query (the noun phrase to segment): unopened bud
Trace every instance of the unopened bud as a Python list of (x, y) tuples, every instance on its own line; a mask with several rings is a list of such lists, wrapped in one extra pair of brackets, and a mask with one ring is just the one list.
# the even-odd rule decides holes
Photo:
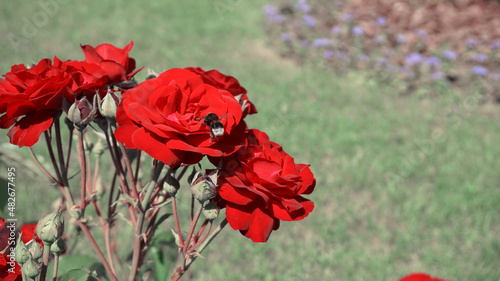
[(220, 211), (220, 208), (212, 201), (206, 201), (203, 206), (203, 210), (202, 211), (207, 220), (212, 220), (216, 219), (219, 215)]
[(108, 91), (106, 95), (103, 99), (99, 106), (99, 110), (102, 116), (106, 118), (109, 118), (114, 119), (116, 116), (117, 105), (119, 104), (119, 98), (112, 91)]
[(43, 255), (43, 250), (42, 246), (38, 243), (34, 237), (33, 238), (33, 239), (29, 245), (28, 246), (28, 250), (32, 257), (32, 258), (36, 260), (41, 258)]
[(192, 192), (195, 198), (201, 203), (202, 203), (214, 197), (215, 197), (217, 190), (216, 192), (216, 187), (214, 183), (210, 177), (205, 174), (201, 173), (198, 177), (193, 183), (191, 187)]
[(46, 216), (39, 221), (36, 228), (37, 233), (40, 239), (47, 245), (44, 246), (49, 246), (58, 238), (62, 236), (64, 229), (64, 223), (61, 217), (61, 213), (58, 209), (57, 211)]
[(68, 115), (68, 119), (74, 124), (79, 124), (82, 122), (81, 113), (76, 103), (73, 103), (70, 107), (67, 114)]
[(19, 235), (18, 239), (16, 243), (15, 254), (16, 260), (19, 264), (23, 264), (28, 260), (30, 256), (29, 255), (28, 248), (22, 240), (21, 238), (22, 234), (19, 234)]
[(22, 266), (22, 272), (27, 276), (31, 278), (35, 278), (36, 277), (40, 274), (40, 270), (41, 270), (40, 266), (34, 259), (30, 258), (29, 258), (26, 263)]
[(66, 244), (64, 240), (65, 239), (59, 238), (50, 246), (50, 251), (56, 255), (59, 255), (64, 251)]
[(167, 192), (171, 195), (170, 196), (174, 197), (180, 187), (180, 184), (178, 180), (171, 176), (171, 174), (168, 174), (166, 180), (163, 185), (164, 188), (166, 192)]

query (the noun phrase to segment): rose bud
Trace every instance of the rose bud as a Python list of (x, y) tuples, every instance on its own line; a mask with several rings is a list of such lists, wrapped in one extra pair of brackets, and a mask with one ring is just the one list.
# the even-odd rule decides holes
[(35, 240), (37, 239), (32, 239), (30, 244), (28, 246), (28, 250), (31, 255), (32, 258), (36, 260), (42, 257), (43, 253), (43, 249), (41, 245)]
[(210, 177), (203, 173), (198, 173), (197, 177), (194, 181), (191, 187), (192, 192), (195, 198), (201, 203), (202, 203), (216, 196), (216, 187), (214, 183)]
[(106, 95), (102, 101), (99, 105), (99, 110), (102, 116), (106, 118), (113, 119), (115, 119), (116, 115), (117, 106), (119, 103), (119, 98), (112, 91), (108, 91)]
[(61, 237), (64, 230), (64, 223), (61, 217), (61, 213), (58, 209), (57, 211), (46, 216), (39, 221), (36, 228), (37, 233), (40, 239), (46, 244), (51, 245), (57, 238)]
[(212, 201), (206, 201), (203, 206), (203, 210), (202, 211), (204, 215), (206, 218), (207, 219), (211, 221), (215, 219), (219, 216), (220, 210), (220, 208)]
[(16, 260), (19, 264), (23, 264), (30, 258), (28, 250), (28, 248), (22, 240), (22, 234), (20, 234), (16, 243), (15, 254)]
[(56, 255), (59, 255), (64, 251), (66, 242), (63, 240), (65, 239), (59, 238), (50, 246), (50, 251)]
[(67, 116), (70, 121), (74, 124), (79, 124), (82, 122), (81, 113), (76, 103), (75, 103), (71, 105), (67, 113), (68, 116)]
[(33, 278), (37, 277), (40, 273), (40, 268), (39, 264), (34, 260), (35, 259), (29, 258), (27, 262), (22, 266), (22, 270), (23, 274), (24, 274), (33, 279)]
[(169, 174), (168, 173), (166, 180), (163, 185), (164, 188), (166, 192), (170, 194), (170, 196), (174, 197), (180, 187), (180, 184), (178, 180), (171, 176), (173, 175)]

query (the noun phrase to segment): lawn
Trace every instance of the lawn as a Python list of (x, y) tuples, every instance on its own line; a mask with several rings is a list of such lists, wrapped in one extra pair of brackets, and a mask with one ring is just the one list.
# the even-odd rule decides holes
[[(262, 8), (266, 1), (219, 0), (207, 1), (147, 1), (143, 2), (101, 1), (61, 1), (52, 0), (32, 3), (10, 1), (2, 4), (0, 32), (5, 37), (0, 43), (0, 73), (8, 72), (12, 64), (38, 62), (41, 58), (84, 59), (78, 44), (96, 45), (106, 42), (122, 47), (133, 39), (135, 46), (131, 53), (138, 63), (159, 72), (175, 67), (200, 66), (206, 69), (213, 69), (237, 77), (260, 113), (247, 118), (248, 125), (266, 132), (300, 163), (310, 163), (317, 180), (316, 190), (308, 197), (315, 202), (315, 211), (303, 221), (282, 224), (266, 244), (254, 244), (229, 227), (216, 239), (190, 270), (190, 280), (394, 280), (411, 272), (422, 271), (451, 280), (500, 280), (500, 176), (497, 170), (500, 157), (500, 107), (495, 104), (481, 104), (475, 93), (463, 97), (446, 88), (430, 97), (398, 96), (391, 86), (369, 78), (365, 73), (346, 70), (340, 77), (311, 64), (299, 66), (281, 57), (267, 45)], [(55, 190), (28, 172), (18, 168), (17, 215), (19, 222), (35, 222), (39, 215), (50, 212)], [(4, 130), (1, 136), (2, 150), (18, 150), (9, 144)], [(138, 80), (144, 80), (144, 71), (137, 75)], [(27, 150), (21, 154), (28, 158)]]

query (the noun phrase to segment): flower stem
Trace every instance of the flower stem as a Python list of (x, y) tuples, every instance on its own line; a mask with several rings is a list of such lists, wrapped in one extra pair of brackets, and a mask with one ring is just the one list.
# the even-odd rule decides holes
[(59, 256), (57, 253), (55, 256), (54, 263), (53, 276), (52, 280), (55, 281), (57, 280), (57, 276), (59, 263)]
[(45, 281), (47, 272), (47, 267), (49, 262), (50, 256), (50, 246), (47, 242), (44, 246), (44, 248), (42, 258), (42, 262), (40, 274), (40, 279), (41, 281)]

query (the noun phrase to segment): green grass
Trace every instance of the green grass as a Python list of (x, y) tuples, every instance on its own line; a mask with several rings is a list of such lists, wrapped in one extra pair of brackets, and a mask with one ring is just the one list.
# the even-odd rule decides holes
[[(247, 118), (250, 126), (266, 132), (300, 163), (310, 163), (319, 183), (310, 198), (317, 204), (314, 212), (303, 221), (282, 224), (266, 244), (255, 244), (228, 227), (204, 253), (205, 259), (198, 259), (190, 271), (191, 280), (333, 280), (372, 280), (396, 280), (409, 272), (421, 271), (452, 280), (499, 280), (500, 240), (498, 234), (500, 230), (500, 176), (496, 170), (500, 153), (499, 106), (475, 104), (464, 106), (464, 98), (444, 90), (430, 98), (398, 97), (389, 86), (367, 78), (363, 73), (351, 72), (338, 76), (313, 66), (300, 67), (280, 57), (266, 45), (261, 8), (267, 1), (150, 1), (125, 3), (118, 1), (94, 1), (64, 3), (33, 36), (14, 51), (8, 39), (0, 41), (0, 72), (5, 73), (12, 64), (35, 62), (42, 58), (56, 55), (62, 59), (84, 59), (78, 44), (97, 44), (107, 42), (122, 46), (134, 39), (135, 45), (131, 55), (142, 65), (161, 71), (172, 67), (199, 66), (216, 69), (239, 78), (260, 113)], [(18, 174), (17, 214), (20, 222), (37, 220), (37, 215), (49, 212), (53, 193), (39, 179), (27, 179), (20, 170)], [(12, 31), (19, 39), (22, 35), (23, 17), (30, 19), (40, 10), (36, 3), (30, 6), (11, 1), (2, 4), (0, 32), (5, 35)], [(221, 4), (228, 9), (217, 12)], [(8, 142), (4, 133), (1, 141)], [(143, 80), (145, 72), (137, 76)]]

